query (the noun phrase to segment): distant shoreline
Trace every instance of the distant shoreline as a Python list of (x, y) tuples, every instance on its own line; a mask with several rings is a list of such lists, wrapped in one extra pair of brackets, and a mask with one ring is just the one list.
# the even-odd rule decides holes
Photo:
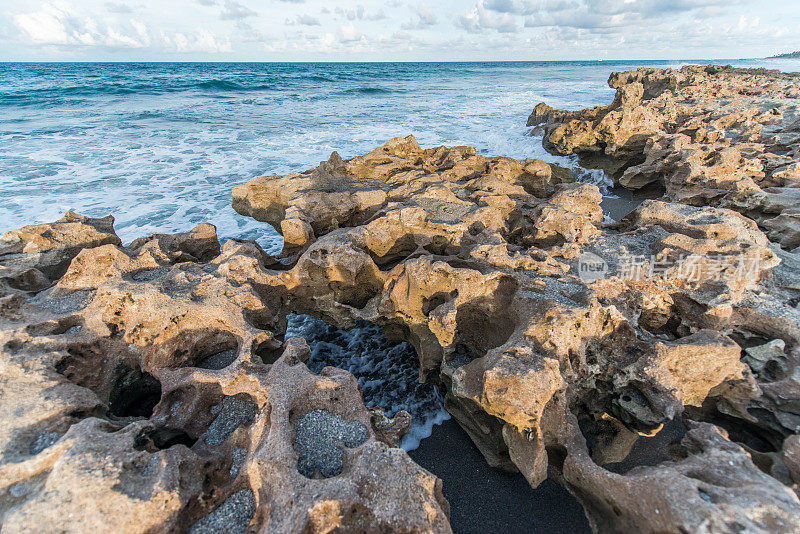
[(794, 52), (786, 53), (773, 56), (765, 59), (800, 59), (800, 51), (796, 51)]

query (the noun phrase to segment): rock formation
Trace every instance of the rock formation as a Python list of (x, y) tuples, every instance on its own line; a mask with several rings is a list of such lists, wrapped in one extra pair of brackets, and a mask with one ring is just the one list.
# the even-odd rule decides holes
[(543, 103), (537, 105), (527, 123), (543, 135), (545, 149), (563, 155), (577, 154), (583, 166), (605, 169), (621, 186), (634, 190), (653, 185), (665, 189), (667, 199), (698, 206), (710, 204), (739, 211), (756, 220), (772, 240), (789, 250), (800, 248), (800, 74), (766, 70), (710, 66), (686, 66), (679, 70), (646, 68), (610, 75), (609, 85), (618, 91), (611, 105), (572, 112), (555, 110)]
[[(0, 437), (0, 523), (6, 532), (113, 530), (117, 532), (246, 532), (329, 532), (337, 527), (365, 531), (449, 532), (448, 505), (441, 492), (441, 481), (412, 462), (403, 450), (395, 448), (396, 424), (364, 406), (355, 377), (332, 367), (313, 375), (304, 364), (311, 352), (301, 339), (281, 340), (286, 315), (278, 294), (230, 276), (245, 266), (267, 265), (270, 260), (254, 243), (230, 241), (220, 248), (213, 225), (203, 224), (185, 234), (152, 236), (122, 248), (109, 218), (96, 220), (69, 214), (57, 223), (28, 227), (4, 235), (1, 256), (4, 284), (0, 298), (0, 403), (4, 416)], [(332, 431), (340, 424), (351, 430), (358, 439), (344, 439)], [(317, 414), (322, 418), (310, 427), (303, 422)]]
[[(545, 161), (480, 156), (472, 147), (421, 148), (412, 136), (392, 140), (365, 156), (344, 160), (337, 154), (307, 172), (257, 178), (233, 190), (233, 207), (242, 214), (270, 224), (286, 238), (281, 255), (267, 256), (254, 242), (231, 240), (220, 246), (212, 226), (204, 224), (185, 234), (150, 236), (122, 248), (109, 221), (68, 214), (62, 221), (8, 233), (0, 250), (0, 370), (4, 419), (0, 435), (0, 523), (10, 531), (62, 528), (78, 531), (104, 526), (113, 515), (120, 531), (402, 532), (449, 532), (441, 481), (413, 463), (395, 443), (408, 427), (408, 413), (393, 418), (364, 406), (355, 377), (331, 366), (314, 375), (308, 368), (309, 349), (301, 339), (284, 339), (288, 313), (310, 314), (344, 329), (366, 320), (381, 326), (389, 337), (412, 343), (420, 360), (420, 379), (442, 387), (447, 407), (493, 467), (521, 472), (533, 487), (552, 477), (576, 496), (597, 532), (797, 532), (800, 416), (800, 257), (771, 243), (784, 240), (746, 215), (755, 213), (713, 198), (693, 203), (690, 195), (647, 201), (612, 227), (604, 227), (598, 187), (575, 182)], [(643, 90), (621, 89), (616, 106), (640, 107)], [(549, 126), (565, 115), (536, 107)], [(620, 142), (616, 151), (634, 159), (635, 144)], [(595, 139), (592, 120), (574, 128)]]
[[(769, 240), (753, 221), (730, 209), (648, 201), (613, 229), (601, 228), (600, 194), (594, 185), (556, 182), (544, 163), (483, 157), (464, 147), (423, 149), (411, 138), (393, 140), (368, 155), (343, 162), (336, 154), (317, 168), (296, 175), (260, 177), (234, 190), (234, 208), (292, 235), (279, 262), (287, 268), (279, 273), (253, 270), (240, 280), (284, 292), (291, 307), (345, 328), (360, 319), (375, 322), (393, 336), (413, 342), (421, 362), (422, 379), (439, 383), (447, 392), (447, 406), (493, 466), (521, 471), (534, 486), (549, 475), (560, 481), (579, 498), (598, 531), (650, 530), (683, 532), (745, 529), (794, 532), (800, 503), (788, 487), (792, 452), (781, 453), (784, 440), (797, 432), (797, 367), (800, 313), (791, 303), (796, 257), (769, 245)], [(677, 442), (654, 453), (654, 462), (618, 474), (601, 466), (623, 461), (637, 441), (656, 435), (666, 425), (678, 426)], [(642, 253), (668, 263), (658, 275), (641, 279), (623, 275), (623, 262)], [(593, 253), (609, 263), (610, 275), (587, 283), (578, 276), (584, 253)], [(760, 364), (750, 367), (742, 356), (744, 347), (761, 356)], [(700, 271), (716, 276), (687, 277), (686, 264)], [(766, 372), (767, 359), (777, 373)]]

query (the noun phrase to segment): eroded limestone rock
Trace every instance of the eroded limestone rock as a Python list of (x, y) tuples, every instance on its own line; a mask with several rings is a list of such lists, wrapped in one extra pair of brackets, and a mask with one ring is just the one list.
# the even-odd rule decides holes
[[(278, 273), (239, 270), (241, 281), (285, 292), (293, 307), (343, 327), (365, 319), (381, 325), (390, 334), (412, 342), (420, 358), (423, 379), (439, 383), (447, 392), (447, 406), (493, 467), (520, 470), (534, 486), (550, 474), (561, 480), (584, 503), (596, 529), (687, 531), (739, 527), (792, 532), (800, 503), (778, 480), (765, 473), (765, 462), (751, 459), (756, 435), (767, 434), (774, 449), (793, 433), (794, 403), (776, 400), (799, 398), (788, 382), (773, 394), (767, 374), (741, 361), (742, 351), (756, 339), (783, 339), (787, 369), (796, 367), (800, 316), (788, 289), (796, 278), (784, 268), (794, 255), (775, 251), (756, 223), (734, 210), (647, 201), (612, 230), (602, 230), (597, 187), (578, 183), (526, 189), (516, 177), (531, 162), (509, 163), (506, 158), (488, 165), (464, 148), (421, 150), (411, 138), (393, 140), (365, 157), (343, 162), (336, 154), (317, 168), (295, 176), (258, 178), (235, 190), (234, 205), (241, 212), (267, 220), (280, 231), (285, 220), (299, 218), (312, 231), (303, 242), (288, 241), (283, 255), (290, 268)], [(730, 468), (730, 456), (687, 446), (676, 464), (655, 463), (650, 469), (657, 475), (639, 478), (632, 473), (614, 474), (598, 464), (623, 461), (640, 436), (652, 436), (684, 419), (710, 422), (695, 440), (731, 452), (741, 466), (726, 475), (727, 500), (707, 501), (694, 489), (706, 509), (674, 505), (671, 490), (686, 492), (688, 465), (712, 478)], [(583, 252), (592, 252), (608, 263), (607, 275), (586, 283), (576, 275)], [(626, 276), (623, 266), (634, 255), (666, 261), (666, 268), (638, 277)], [(632, 499), (644, 494), (628, 514), (594, 503), (600, 499)], [(618, 106), (633, 107), (644, 94), (623, 91)], [(760, 496), (744, 511), (734, 504), (748, 502), (750, 490)], [(376, 202), (341, 201), (345, 193)], [(309, 183), (286, 193), (293, 179)], [(286, 219), (269, 219), (264, 214), (282, 214)], [(590, 470), (597, 482), (583, 480)], [(692, 264), (699, 277), (686, 274)]]
[[(118, 532), (177, 531), (327, 532), (334, 528), (374, 531), (449, 532), (447, 501), (442, 497), (441, 482), (390, 445), (403, 427), (384, 417), (380, 430), (370, 424), (376, 414), (365, 407), (354, 376), (330, 367), (315, 375), (305, 365), (309, 350), (302, 340), (282, 341), (287, 310), (278, 304), (281, 296), (227, 277), (248, 259), (258, 266), (270, 261), (255, 244), (231, 241), (220, 249), (213, 226), (205, 224), (183, 234), (153, 236), (120, 248), (109, 222), (103, 237), (90, 242), (77, 234), (61, 230), (62, 222), (21, 232), (14, 263), (40, 261), (40, 236), (52, 236), (47, 250), (70, 251), (71, 261), (53, 287), (32, 295), (14, 287), (0, 316), (0, 406), (7, 417), (0, 426), (0, 525), (10, 532), (105, 530), (111, 523)], [(313, 429), (305, 438), (307, 443), (325, 443), (339, 460), (331, 479), (313, 480), (301, 473), (302, 450), (295, 443), (302, 420), (319, 411), (354, 423), (360, 431), (358, 440), (341, 444), (324, 428)]]
[[(795, 435), (800, 434), (800, 318), (796, 254), (774, 247), (759, 226), (736, 210), (661, 201), (645, 202), (613, 228), (602, 227), (601, 195), (595, 185), (563, 183), (543, 161), (479, 157), (471, 147), (422, 149), (411, 137), (394, 139), (367, 155), (346, 161), (336, 155), (305, 173), (258, 178), (234, 190), (235, 209), (271, 224), (288, 238), (282, 255), (272, 258), (252, 242), (231, 240), (219, 248), (207, 225), (176, 236), (155, 235), (127, 246), (99, 242), (73, 252), (65, 271), (37, 290), (9, 289), (0, 302), (0, 376), (3, 381), (3, 413), (16, 414), (0, 426), (0, 521), (20, 531), (45, 518), (77, 531), (100, 525), (109, 505), (129, 531), (228, 528), (275, 532), (382, 531), (449, 532), (440, 480), (414, 464), (395, 444), (409, 424), (405, 413), (392, 420), (364, 406), (355, 377), (331, 366), (315, 374), (305, 365), (311, 351), (301, 339), (283, 340), (288, 313), (312, 314), (342, 328), (367, 320), (415, 346), (423, 379), (444, 389), (448, 409), (494, 467), (520, 471), (534, 487), (550, 475), (574, 492), (597, 531), (796, 531), (800, 502), (790, 487), (797, 472)], [(651, 461), (636, 461), (630, 450), (677, 428), (679, 445), (654, 447)], [(619, 93), (617, 106), (631, 109), (654, 91), (644, 86)], [(590, 279), (580, 277), (585, 252), (605, 262), (606, 271)], [(665, 265), (631, 277), (630, 258), (655, 258)]]
[(667, 199), (698, 206), (710, 204), (737, 210), (753, 218), (768, 231), (768, 237), (790, 251), (800, 245), (798, 223), (800, 173), (798, 173), (800, 104), (797, 99), (800, 77), (796, 73), (714, 66), (686, 66), (679, 70), (646, 68), (611, 75), (608, 84), (618, 92), (611, 105), (573, 112), (557, 111), (543, 104), (537, 105), (527, 123), (544, 135), (544, 147), (559, 155), (577, 154), (585, 166), (605, 169), (622, 186), (633, 189), (654, 185), (665, 189)]

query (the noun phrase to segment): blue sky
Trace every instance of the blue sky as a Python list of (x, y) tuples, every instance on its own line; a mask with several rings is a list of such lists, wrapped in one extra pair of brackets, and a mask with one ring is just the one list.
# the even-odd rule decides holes
[(323, 0), (5, 0), (0, 5), (0, 60), (129, 61), (187, 60), (222, 61), (560, 60), (579, 59), (705, 59), (759, 57), (800, 49), (800, 0), (365, 0), (361, 1)]

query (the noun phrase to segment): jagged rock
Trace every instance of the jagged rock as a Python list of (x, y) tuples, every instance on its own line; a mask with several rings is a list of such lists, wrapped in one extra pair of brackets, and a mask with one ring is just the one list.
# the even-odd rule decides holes
[(28, 226), (5, 233), (0, 240), (0, 297), (15, 292), (38, 291), (46, 288), (63, 275), (70, 262), (82, 249), (95, 247), (106, 244), (120, 245), (120, 240), (113, 231), (113, 216), (95, 220), (69, 211), (61, 220), (51, 224)]
[(653, 466), (637, 467), (624, 474), (615, 474), (593, 463), (589, 457), (585, 445), (579, 437), (565, 445), (563, 464), (558, 475), (584, 505), (595, 530), (599, 532), (787, 532), (797, 532), (798, 503), (795, 495), (779, 482), (755, 467), (746, 451), (730, 441), (713, 425), (693, 424), (677, 448), (676, 459)]
[[(285, 310), (258, 288), (232, 280), (226, 275), (241, 265), (262, 265), (266, 257), (255, 244), (231, 241), (220, 248), (212, 225), (202, 225), (185, 234), (151, 236), (120, 248), (109, 224), (104, 230), (114, 237), (85, 242), (55, 223), (52, 231), (44, 225), (20, 236), (23, 251), (42, 236), (53, 236), (47, 250), (70, 250), (72, 261), (55, 286), (25, 300), (17, 297), (15, 313), (0, 316), (0, 405), (7, 416), (0, 428), (0, 525), (14, 532), (83, 531), (113, 526), (119, 532), (252, 530), (267, 532), (328, 531), (333, 528), (380, 531), (449, 532), (447, 502), (441, 494), (441, 481), (412, 462), (404, 452), (384, 442), (403, 435), (402, 414), (374, 429), (353, 375), (330, 367), (315, 375), (305, 365), (310, 351), (302, 340), (279, 341), (285, 329)], [(359, 440), (343, 450), (323, 426), (305, 433), (303, 450), (295, 439), (301, 419), (320, 410), (360, 428)], [(333, 478), (318, 481), (303, 465), (303, 453), (325, 443), (338, 466)]]
[[(748, 407), (768, 411), (786, 422), (795, 408), (778, 402), (765, 380), (742, 362), (740, 340), (753, 335), (785, 339), (795, 362), (794, 310), (764, 307), (783, 322), (754, 314), (755, 297), (778, 304), (787, 298), (783, 284), (772, 284), (770, 274), (782, 264), (766, 236), (753, 221), (730, 209), (689, 206), (665, 202), (646, 202), (609, 232), (601, 230), (600, 192), (592, 185), (570, 184), (532, 190), (510, 178), (526, 166), (503, 159), (493, 166), (472, 166), (472, 150), (439, 148), (421, 151), (411, 139), (395, 139), (363, 158), (342, 162), (336, 157), (298, 176), (309, 180), (347, 182), (362, 196), (388, 195), (378, 208), (356, 209), (330, 223), (342, 190), (324, 187), (276, 199), (273, 192), (295, 176), (259, 178), (237, 189), (233, 203), (243, 213), (283, 212), (294, 218), (300, 205), (305, 223), (314, 229), (314, 242), (283, 251), (294, 267), (280, 273), (240, 271), (242, 282), (284, 290), (295, 308), (344, 327), (365, 319), (382, 325), (389, 334), (412, 342), (420, 358), (423, 378), (447, 387), (447, 406), (493, 467), (520, 470), (534, 486), (569, 462), (619, 462), (641, 436), (652, 436), (681, 416), (710, 421), (738, 432), (742, 427), (773, 434), (779, 444), (790, 430), (747, 413)], [(651, 519), (668, 531), (701, 527), (698, 513), (676, 510), (664, 519), (653, 515), (656, 508), (671, 509), (662, 484), (686, 485), (667, 464), (657, 468), (666, 474), (650, 487), (621, 474), (615, 483), (598, 482), (583, 495), (565, 474), (563, 481), (586, 505), (598, 530), (608, 526), (644, 529)], [(775, 530), (791, 531), (791, 516), (800, 512), (800, 501), (783, 495), (779, 481), (761, 474), (743, 450), (737, 457), (744, 467), (730, 476), (764, 497), (742, 513), (728, 506), (713, 507), (714, 521), (757, 521), (758, 514), (770, 508)], [(625, 502), (636, 494), (632, 487), (646, 493), (644, 506), (622, 520), (605, 507), (592, 511), (592, 502), (608, 492)], [(658, 256), (671, 264), (641, 279), (627, 278), (621, 270), (622, 260), (631, 255)], [(577, 278), (578, 255), (589, 250), (608, 262), (609, 273), (592, 283)], [(700, 277), (688, 277), (680, 261), (707, 261), (711, 255), (714, 263), (701, 264)], [(623, 92), (618, 106), (636, 106), (645, 89)], [(728, 457), (714, 456), (697, 462), (701, 469), (719, 470)], [(739, 492), (735, 498), (744, 503), (748, 494)], [(720, 436), (731, 450), (742, 450)], [(585, 441), (582, 450), (572, 444)]]
[(544, 135), (544, 147), (557, 155), (577, 154), (584, 166), (604, 169), (623, 187), (638, 189), (655, 184), (666, 189), (666, 199), (699, 206), (711, 204), (734, 209), (754, 218), (768, 230), (770, 239), (790, 250), (799, 246), (797, 214), (800, 207), (798, 163), (800, 138), (797, 134), (798, 112), (794, 97), (800, 85), (800, 77), (796, 73), (711, 66), (686, 66), (679, 70), (645, 68), (610, 75), (609, 85), (618, 90), (614, 102), (607, 106), (572, 112), (554, 110), (544, 104), (537, 105), (528, 122)]
[[(444, 388), (446, 406), (494, 467), (520, 471), (534, 487), (549, 475), (564, 484), (583, 503), (597, 531), (795, 531), (800, 501), (786, 485), (794, 471), (794, 441), (800, 421), (800, 312), (796, 304), (798, 258), (773, 246), (754, 221), (729, 209), (647, 201), (612, 229), (601, 227), (600, 191), (593, 185), (561, 183), (547, 163), (478, 156), (471, 147), (421, 149), (413, 137), (394, 139), (365, 156), (343, 161), (337, 154), (306, 173), (258, 178), (234, 190), (234, 207), (289, 235), (281, 257), (267, 256), (254, 242), (231, 240), (218, 248), (209, 225), (175, 236), (155, 235), (126, 247), (102, 242), (74, 253), (68, 266), (41, 291), (12, 291), (0, 301), (0, 361), (5, 419), (0, 427), (0, 521), (16, 528), (34, 524), (45, 510), (73, 531), (97, 525), (106, 512), (93, 502), (110, 503), (128, 530), (243, 529), (274, 532), (379, 531), (449, 532), (440, 480), (417, 466), (394, 444), (408, 427), (407, 413), (391, 419), (364, 406), (354, 376), (329, 366), (316, 375), (305, 366), (311, 351), (301, 339), (283, 340), (288, 313), (312, 314), (342, 328), (367, 320), (382, 326), (388, 337), (411, 342), (420, 360), (421, 378)], [(663, 439), (677, 427), (689, 429), (680, 447), (654, 448), (652, 461), (621, 471), (643, 439)], [(614, 108), (627, 113), (652, 96), (656, 82), (639, 82), (619, 93)], [(651, 268), (633, 277), (624, 266), (633, 257), (644, 257)], [(580, 277), (587, 252), (604, 268), (591, 278)], [(685, 260), (702, 267), (698, 276), (687, 276)], [(630, 150), (638, 141), (629, 139), (619, 150)], [(102, 470), (81, 459), (95, 456)]]
[(233, 189), (233, 207), (240, 213), (269, 223), (284, 235), (286, 247), (306, 247), (316, 238), (338, 228), (366, 224), (381, 211), (401, 212), (400, 207), (409, 207), (408, 214), (421, 209), (435, 213), (441, 224), (501, 224), (518, 202), (533, 195), (542, 197), (552, 190), (552, 184), (566, 180), (562, 170), (558, 167), (553, 178), (553, 167), (540, 160), (519, 161), (509, 158), (489, 158), (477, 155), (473, 147), (438, 148), (423, 150), (413, 137), (395, 139), (365, 156), (344, 161), (335, 153), (317, 168), (283, 177), (271, 176), (257, 178)]

